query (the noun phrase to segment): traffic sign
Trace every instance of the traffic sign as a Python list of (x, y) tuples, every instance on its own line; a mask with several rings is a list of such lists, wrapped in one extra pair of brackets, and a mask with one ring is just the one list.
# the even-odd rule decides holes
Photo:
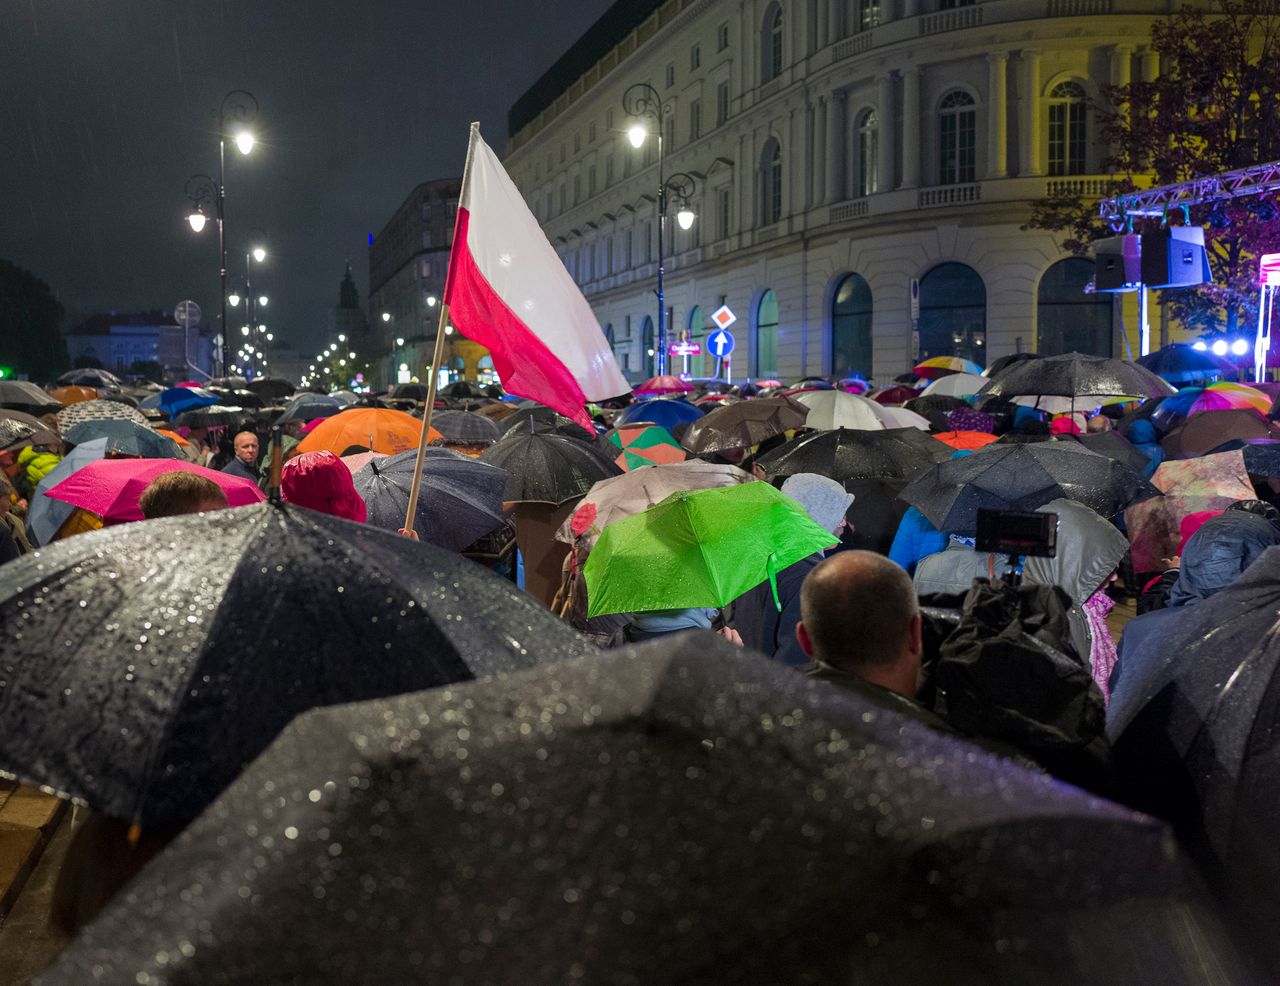
[(721, 328), (707, 338), (707, 350), (718, 359), (726, 358), (733, 352), (735, 345), (735, 339), (733, 335)]
[(176, 323), (186, 329), (198, 324), (202, 316), (201, 310), (198, 304), (191, 300), (185, 300), (178, 303), (174, 311), (174, 316)]
[(727, 305), (723, 305), (709, 316), (719, 329), (724, 330), (728, 328), (737, 320), (735, 314), (731, 311)]

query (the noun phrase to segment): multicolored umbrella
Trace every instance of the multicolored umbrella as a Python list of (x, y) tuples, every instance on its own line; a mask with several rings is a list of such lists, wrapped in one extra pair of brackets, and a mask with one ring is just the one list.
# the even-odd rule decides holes
[(1187, 387), (1181, 390), (1164, 401), (1152, 416), (1152, 421), (1160, 430), (1170, 431), (1182, 420), (1211, 411), (1234, 410), (1250, 411), (1265, 419), (1272, 404), (1271, 399), (1264, 393), (1248, 386), (1234, 383), (1216, 383), (1204, 388)]
[(981, 375), (984, 369), (973, 361), (953, 356), (939, 356), (925, 360), (914, 367), (913, 371), (917, 377), (934, 380), (950, 375), (959, 373), (975, 375)]
[(255, 484), (247, 480), (181, 460), (121, 458), (92, 460), (46, 491), (47, 496), (89, 511), (109, 521), (122, 522), (143, 520), (143, 514), (139, 506), (140, 498), (151, 482), (161, 475), (178, 471), (191, 472), (210, 480), (223, 490), (231, 507), (244, 506), (265, 501), (265, 497)]
[(149, 425), (147, 418), (138, 409), (117, 401), (96, 398), (91, 400), (82, 401), (66, 406), (57, 413), (59, 430), (65, 435), (72, 427), (85, 422), (99, 420), (121, 420), (130, 421), (145, 427)]
[(625, 471), (662, 464), (682, 462), (687, 458), (686, 452), (676, 439), (664, 428), (658, 425), (638, 423), (618, 427), (607, 433), (605, 438), (621, 450), (614, 462)]
[[(301, 440), (298, 447), (301, 452), (327, 450), (339, 456), (351, 445), (363, 446), (373, 451), (393, 454), (417, 448), (421, 437), (423, 422), (404, 412), (382, 408), (352, 408), (326, 418)], [(433, 428), (429, 435), (429, 442), (441, 439), (442, 435)]]
[(1249, 479), (1243, 454), (1238, 450), (1189, 459), (1164, 461), (1153, 475), (1152, 482), (1164, 495), (1131, 506), (1124, 512), (1125, 523), (1131, 545), (1135, 572), (1162, 571), (1166, 560), (1177, 554), (1181, 540), (1181, 523), (1187, 516), (1207, 510), (1222, 509), (1239, 500), (1255, 499), (1257, 495)]
[(589, 618), (610, 613), (723, 606), (795, 562), (838, 543), (837, 538), (817, 525), (799, 504), (767, 483), (759, 482), (723, 488), (675, 493), (650, 510), (605, 527), (583, 570), (589, 596)]
[(578, 506), (556, 533), (557, 540), (574, 545), (581, 556), (593, 548), (600, 533), (609, 524), (652, 508), (675, 492), (716, 488), (758, 482), (754, 476), (735, 466), (698, 460), (688, 460), (678, 463), (659, 465), (601, 480), (590, 488)]
[(690, 393), (696, 390), (695, 386), (673, 375), (666, 375), (656, 376), (644, 381), (633, 388), (634, 394), (643, 396), (676, 393), (681, 394)]

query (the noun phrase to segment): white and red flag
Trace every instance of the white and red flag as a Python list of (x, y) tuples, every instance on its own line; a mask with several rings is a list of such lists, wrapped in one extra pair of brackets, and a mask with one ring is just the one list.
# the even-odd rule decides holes
[(610, 347), (589, 306), (495, 154), (480, 137), (478, 125), (473, 125), (444, 294), (451, 321), (462, 334), (488, 348), (502, 383), (509, 392), (538, 401), (592, 429), (584, 404), (626, 394), (630, 389), (619, 370)]

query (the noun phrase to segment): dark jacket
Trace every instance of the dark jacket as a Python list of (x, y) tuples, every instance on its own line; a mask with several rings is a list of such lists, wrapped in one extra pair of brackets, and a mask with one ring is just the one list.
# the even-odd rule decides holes
[(809, 659), (801, 649), (795, 635), (795, 626), (800, 620), (800, 590), (805, 577), (821, 562), (823, 554), (814, 554), (780, 571), (776, 579), (781, 612), (775, 603), (770, 582), (766, 580), (737, 599), (734, 605), (734, 624), (742, 638), (745, 647), (759, 651), (775, 660), (790, 666), (800, 667), (806, 665)]
[(219, 471), (248, 480), (256, 485), (258, 481), (257, 471), (241, 462), (238, 458), (234, 458)]

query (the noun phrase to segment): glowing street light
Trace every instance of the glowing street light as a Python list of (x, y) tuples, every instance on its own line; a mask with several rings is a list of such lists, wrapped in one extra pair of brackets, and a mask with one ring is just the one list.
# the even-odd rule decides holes
[(247, 130), (241, 130), (233, 137), (236, 145), (242, 155), (248, 155), (256, 144), (256, 140), (252, 133)]
[(381, 315), (382, 321), (385, 323), (390, 321), (392, 317), (389, 312), (382, 312)]
[(233, 292), (228, 297), (228, 303), (233, 307), (237, 307), (240, 301), (240, 297), (237, 293)]
[(647, 136), (647, 130), (643, 123), (637, 120), (631, 124), (628, 130), (628, 138), (633, 147), (637, 149), (642, 147)]

